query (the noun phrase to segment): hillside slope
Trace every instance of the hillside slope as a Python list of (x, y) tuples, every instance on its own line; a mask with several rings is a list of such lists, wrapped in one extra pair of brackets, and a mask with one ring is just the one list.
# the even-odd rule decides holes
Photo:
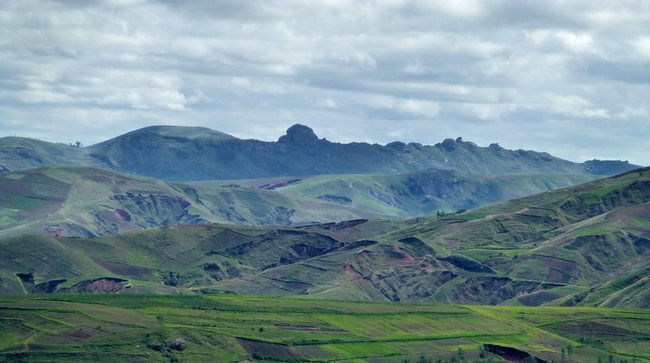
[(650, 261), (650, 168), (457, 214), (403, 221), (357, 220), (297, 228), (247, 227), (228, 225), (201, 225), (149, 230), (91, 239), (25, 236), (0, 240), (0, 283), (3, 291), (121, 291), (171, 293), (182, 291), (282, 295), (307, 295), (324, 298), (363, 300), (426, 301), (453, 303), (524, 305), (590, 305), (620, 307), (650, 307), (647, 273)]
[[(171, 184), (161, 181), (94, 168), (68, 167), (64, 168), (36, 168), (0, 175), (0, 236), (14, 236), (24, 234), (40, 234), (64, 236), (96, 236), (118, 233), (136, 229), (211, 222), (226, 222), (249, 225), (301, 225), (361, 218), (411, 217), (439, 210), (455, 210), (534, 193), (575, 183), (587, 178), (582, 176), (536, 176), (518, 175), (498, 177), (471, 176), (447, 171), (429, 171), (406, 175), (346, 175), (306, 178), (288, 178), (240, 181), (236, 184), (220, 181), (180, 184)], [(343, 191), (341, 185), (352, 186)]]
[(203, 223), (214, 217), (203, 207), (190, 203), (185, 195), (163, 182), (100, 169), (80, 167), (69, 167), (65, 168), (39, 168), (4, 174), (0, 175), (0, 235), (41, 234), (63, 236), (95, 236), (132, 230), (181, 224)]

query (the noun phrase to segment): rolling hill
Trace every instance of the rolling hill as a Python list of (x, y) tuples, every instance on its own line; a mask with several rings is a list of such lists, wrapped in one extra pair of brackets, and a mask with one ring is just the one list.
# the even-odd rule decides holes
[(184, 183), (170, 183), (102, 169), (81, 167), (37, 168), (0, 174), (0, 236), (15, 236), (25, 234), (41, 234), (59, 236), (98, 236), (155, 227), (213, 222), (253, 225), (301, 225), (364, 218), (410, 217), (433, 213), (439, 210), (456, 210), (536, 193), (586, 180), (585, 176), (544, 175), (474, 176), (455, 172), (430, 170), (404, 175), (343, 175), (301, 178), (285, 178), (246, 180), (233, 182), (215, 181)]
[(650, 169), (642, 169), (612, 177), (463, 212), (399, 221), (370, 220), (364, 219), (294, 228), (252, 227), (218, 224), (208, 224), (136, 231), (97, 238), (68, 238), (48, 236), (24, 236), (1, 239), (0, 244), (0, 289), (5, 292), (101, 291), (130, 293), (227, 292), (243, 294), (290, 295), (340, 299), (463, 303), (501, 305), (577, 305), (623, 307), (649, 307), (648, 270), (650, 261)]
[(15, 171), (36, 166), (88, 166), (104, 168), (166, 180), (183, 181), (221, 179), (243, 179), (332, 174), (403, 174), (430, 169), (443, 169), (479, 175), (525, 174), (611, 175), (638, 167), (622, 161), (602, 161), (594, 160), (584, 163), (575, 163), (554, 157), (547, 153), (523, 150), (507, 150), (496, 144), (480, 147), (461, 138), (445, 140), (432, 146), (410, 143), (395, 142), (385, 145), (358, 143), (340, 144), (321, 139), (308, 126), (294, 125), (276, 143), (256, 140), (242, 140), (223, 133), (205, 128), (170, 126), (153, 126), (133, 131), (98, 144), (82, 148), (12, 137), (0, 139), (0, 171)]

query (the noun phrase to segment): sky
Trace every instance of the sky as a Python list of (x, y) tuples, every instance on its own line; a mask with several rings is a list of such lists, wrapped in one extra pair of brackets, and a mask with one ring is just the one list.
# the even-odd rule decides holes
[(495, 143), (507, 148), (541, 150), (569, 160), (619, 159), (650, 166), (650, 1), (607, 1), (405, 0), (385, 1), (363, 0), (276, 1), (170, 0), (53, 1), (3, 0), (0, 4), (0, 137), (13, 135), (58, 142), (82, 142), (86, 146), (148, 125), (204, 126), (243, 138), (276, 140), (295, 122), (310, 126), (319, 137), (338, 142), (360, 141), (384, 144), (395, 140), (431, 144), (459, 136), (483, 146)]

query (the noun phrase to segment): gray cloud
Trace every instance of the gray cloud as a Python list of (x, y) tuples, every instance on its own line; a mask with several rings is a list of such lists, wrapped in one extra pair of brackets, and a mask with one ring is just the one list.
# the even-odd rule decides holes
[(461, 136), (484, 146), (495, 141), (507, 147), (542, 150), (572, 160), (616, 158), (649, 165), (650, 107), (646, 99), (650, 91), (650, 3), (641, 1), (455, 1), (276, 1), (180, 1), (112, 0), (94, 2), (17, 0), (0, 4), (0, 128), (4, 135), (18, 135), (65, 142), (80, 140), (87, 145), (150, 124), (202, 125), (246, 138), (276, 140), (290, 124), (299, 122), (312, 126), (320, 136), (339, 142), (362, 141), (385, 143), (396, 140), (433, 144), (447, 137)]

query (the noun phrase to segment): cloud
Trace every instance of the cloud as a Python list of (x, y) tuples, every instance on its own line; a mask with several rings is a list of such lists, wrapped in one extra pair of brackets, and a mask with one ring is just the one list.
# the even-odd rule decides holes
[(483, 145), (496, 142), (508, 147), (543, 150), (567, 159), (621, 158), (648, 165), (650, 141), (638, 135), (650, 135), (646, 94), (650, 93), (650, 4), (639, 0), (613, 4), (607, 1), (515, 1), (333, 0), (318, 2), (268, 0), (264, 2), (152, 0), (61, 1), (9, 0), (0, 6), (0, 127), (6, 135), (19, 134), (53, 141), (93, 143), (150, 124), (203, 125), (241, 137), (276, 140), (292, 122), (311, 125), (320, 136), (336, 141), (362, 141), (387, 143), (396, 139), (432, 144), (445, 138), (461, 136)]

